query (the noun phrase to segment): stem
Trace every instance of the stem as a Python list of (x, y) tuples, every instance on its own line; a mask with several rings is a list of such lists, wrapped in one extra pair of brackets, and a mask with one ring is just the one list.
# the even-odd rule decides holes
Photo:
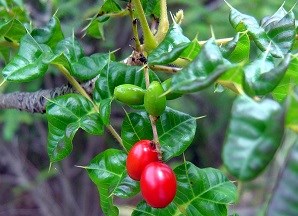
[(60, 71), (66, 78), (70, 83), (76, 90), (77, 91), (83, 96), (85, 97), (94, 104), (92, 99), (91, 98), (82, 87), (78, 82), (76, 82), (78, 81), (73, 78), (65, 67), (61, 65), (56, 65), (57, 67)]
[(132, 22), (132, 29), (135, 42), (136, 47), (136, 51), (141, 52), (141, 43), (140, 43), (137, 25), (137, 19), (135, 19), (133, 13), (131, 5), (131, 3), (129, 3), (128, 6), (128, 8)]
[(157, 43), (160, 43), (164, 38), (167, 33), (167, 32), (169, 28), (169, 23), (167, 13), (167, 5), (166, 0), (160, 0), (160, 20), (157, 33), (156, 33), (155, 37), (157, 41)]
[(118, 142), (127, 153), (127, 150), (124, 146), (121, 138), (117, 132), (111, 125), (108, 125), (106, 126), (111, 133)]
[[(67, 79), (76, 90), (77, 91), (83, 96), (85, 97), (93, 104), (95, 111), (99, 113), (99, 109), (97, 105), (95, 104), (91, 98), (77, 81), (73, 78), (65, 67), (61, 65), (56, 65), (57, 67), (61, 72)], [(121, 138), (114, 128), (113, 129), (112, 125), (108, 125), (106, 126), (111, 133), (123, 148), (126, 152), (126, 148), (123, 145), (122, 139)]]
[[(149, 116), (149, 117), (152, 129), (153, 135), (153, 142), (155, 143), (157, 154), (158, 152), (158, 157), (161, 162), (162, 160), (162, 153), (160, 144), (158, 134), (156, 125), (158, 118), (154, 116), (150, 115)], [(147, 90), (150, 84), (149, 73), (149, 71), (147, 65), (144, 69), (144, 74), (146, 85)]]
[(141, 0), (132, 0), (132, 2), (138, 15), (143, 33), (144, 39), (144, 47), (147, 52), (149, 52), (157, 47), (157, 43), (150, 29), (147, 21), (145, 15), (142, 5), (140, 1)]

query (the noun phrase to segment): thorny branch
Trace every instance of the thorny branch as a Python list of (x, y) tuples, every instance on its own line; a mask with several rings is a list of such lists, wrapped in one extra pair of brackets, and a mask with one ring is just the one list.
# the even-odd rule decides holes
[[(33, 113), (45, 113), (45, 108), (47, 99), (51, 99), (58, 96), (70, 93), (75, 93), (76, 91), (70, 84), (52, 89), (45, 90), (41, 90), (34, 92), (16, 92), (4, 94), (0, 94), (0, 109), (18, 109), (22, 111), (25, 111)], [(87, 94), (91, 95), (94, 88), (94, 84), (96, 79), (91, 80), (82, 84), (82, 88), (87, 92)]]

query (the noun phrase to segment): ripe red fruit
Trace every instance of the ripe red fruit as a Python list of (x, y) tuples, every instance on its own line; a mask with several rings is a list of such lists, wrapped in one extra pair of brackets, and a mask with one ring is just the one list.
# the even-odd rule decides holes
[(152, 162), (145, 168), (142, 174), (140, 182), (141, 191), (144, 199), (149, 205), (155, 208), (163, 208), (170, 204), (174, 198), (176, 194), (177, 184), (175, 175), (172, 169), (167, 165), (161, 162)]
[(157, 161), (158, 161), (158, 154), (156, 150), (155, 144), (152, 141), (148, 140), (140, 140), (139, 142), (135, 143), (135, 144), (129, 152), (127, 157), (126, 166), (128, 174), (132, 179), (139, 181), (141, 177), (141, 175), (145, 167), (152, 162)]

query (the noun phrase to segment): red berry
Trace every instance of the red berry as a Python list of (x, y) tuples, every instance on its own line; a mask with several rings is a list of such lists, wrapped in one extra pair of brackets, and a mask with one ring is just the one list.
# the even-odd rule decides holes
[(132, 179), (139, 181), (141, 177), (141, 175), (145, 167), (152, 162), (157, 161), (158, 161), (158, 154), (156, 150), (155, 144), (152, 141), (148, 140), (140, 140), (139, 142), (135, 143), (135, 144), (129, 152), (127, 157), (126, 166), (128, 174)]
[(172, 169), (167, 165), (161, 162), (152, 162), (145, 168), (142, 174), (140, 182), (141, 191), (144, 199), (149, 205), (155, 208), (163, 208), (170, 204), (174, 198), (176, 194), (177, 184), (175, 175)]

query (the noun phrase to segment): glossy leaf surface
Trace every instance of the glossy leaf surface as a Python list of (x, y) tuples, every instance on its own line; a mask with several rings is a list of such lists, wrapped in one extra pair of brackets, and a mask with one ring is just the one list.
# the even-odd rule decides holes
[(159, 44), (157, 48), (150, 53), (148, 57), (148, 63), (151, 64), (167, 64), (177, 59), (180, 55), (190, 44), (189, 42), (190, 42), (188, 38), (183, 35), (181, 27), (178, 24), (174, 23), (169, 29), (163, 41)]
[(279, 58), (284, 56), (289, 51), (292, 46), (294, 41), (295, 29), (295, 19), (292, 12), (287, 13), (285, 16), (281, 16), (281, 12), (279, 11), (270, 18), (267, 19), (266, 22), (263, 22), (263, 26), (260, 26), (258, 22), (254, 17), (244, 14), (240, 12), (234, 8), (231, 8), (230, 13), (230, 21), (233, 27), (239, 32), (247, 30), (249, 35), (254, 41), (260, 50), (265, 51), (270, 45), (270, 53), (275, 57)]
[(82, 81), (86, 81), (91, 79), (97, 76), (100, 72), (106, 65), (109, 61), (110, 60), (110, 56), (111, 55), (107, 54), (95, 53), (97, 54), (94, 54), (89, 57), (84, 57), (80, 59), (72, 65), (73, 71), (73, 75), (77, 78)]
[(249, 180), (254, 178), (262, 172), (272, 159), (282, 140), (284, 128), (283, 122), (284, 118), (284, 113), (282, 107), (276, 102), (269, 99), (265, 99), (261, 102), (257, 102), (246, 96), (238, 96), (234, 102), (231, 113), (231, 118), (229, 126), (227, 130), (223, 153), (224, 164), (232, 175), (241, 180)]
[(263, 53), (259, 58), (253, 61), (247, 65), (243, 68), (244, 72), (244, 81), (243, 85), (245, 90), (247, 94), (252, 95), (265, 95), (269, 93), (274, 90), (274, 89), (279, 83), (281, 81), (287, 70), (290, 62), (290, 55), (286, 55), (284, 59), (277, 65), (274, 64), (274, 60), (270, 54), (268, 57), (268, 53)]
[[(159, 136), (159, 138), (163, 153), (163, 159), (166, 161), (173, 157), (177, 156), (183, 153), (191, 143), (194, 137), (196, 128), (196, 119), (184, 113), (167, 108), (165, 112), (160, 117), (157, 123), (157, 129)], [(131, 149), (134, 143), (138, 141), (143, 139), (147, 139), (151, 140), (153, 138), (152, 131), (149, 118), (146, 113), (142, 112), (143, 113), (131, 113), (127, 115), (123, 122), (122, 127), (121, 134), (123, 141), (123, 143), (127, 150)]]
[(51, 162), (55, 162), (59, 161), (63, 159), (71, 153), (72, 149), (72, 140), (76, 132), (80, 128), (91, 134), (97, 135), (101, 135), (103, 132), (103, 124), (99, 114), (95, 112), (92, 103), (82, 96), (77, 94), (68, 94), (53, 99), (47, 102), (46, 111), (48, 122), (48, 126), (49, 130), (48, 135), (48, 152)]
[(20, 82), (29, 81), (33, 80), (44, 75), (47, 70), (48, 65), (43, 63), (43, 59), (47, 52), (49, 52), (49, 48), (46, 46), (40, 46), (30, 34), (27, 34), (21, 39), (20, 46), (18, 53), (4, 68), (2, 72), (4, 79), (11, 81), (16, 81)]
[(45, 27), (36, 29), (33, 30), (31, 34), (34, 39), (40, 44), (47, 44), (50, 48), (54, 49), (58, 43), (59, 42), (64, 39), (64, 36), (61, 27), (59, 19), (55, 16), (53, 16)]
[(118, 209), (113, 203), (113, 196), (119, 196), (117, 197), (127, 198), (132, 196), (139, 192), (139, 186), (138, 182), (134, 181), (127, 174), (125, 164), (127, 155), (122, 151), (114, 149), (108, 149), (98, 155), (92, 159), (87, 167), (83, 167), (88, 171), (89, 178), (97, 185), (100, 196), (100, 202), (103, 212), (107, 215), (118, 215)]
[(224, 73), (233, 67), (228, 61), (224, 59), (221, 53), (219, 47), (215, 43), (214, 39), (210, 39), (204, 45), (201, 50), (197, 57), (187, 66), (172, 77), (172, 86), (171, 91), (183, 93), (188, 93), (202, 90), (202, 89), (206, 88), (212, 84)]

